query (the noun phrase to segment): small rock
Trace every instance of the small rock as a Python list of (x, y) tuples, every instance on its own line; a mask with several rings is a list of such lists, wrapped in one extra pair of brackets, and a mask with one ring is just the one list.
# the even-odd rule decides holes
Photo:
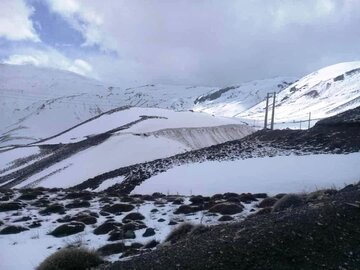
[(149, 237), (155, 235), (155, 230), (152, 228), (147, 228), (145, 232), (144, 232), (142, 236), (145, 237)]
[(174, 211), (174, 214), (187, 214), (196, 212), (200, 210), (199, 208), (195, 206), (186, 205), (182, 205)]
[(54, 213), (64, 214), (65, 213), (65, 209), (63, 205), (59, 204), (54, 204), (50, 205), (44, 209), (38, 212), (42, 215), (46, 215)]

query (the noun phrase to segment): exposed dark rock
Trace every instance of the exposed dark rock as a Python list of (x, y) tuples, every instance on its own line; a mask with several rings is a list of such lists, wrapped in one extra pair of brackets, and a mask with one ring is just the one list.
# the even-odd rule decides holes
[(189, 199), (192, 204), (197, 205), (202, 204), (204, 203), (204, 199), (203, 196), (199, 195), (195, 196), (193, 196)]
[(41, 226), (41, 222), (37, 221), (32, 222), (28, 227), (31, 228), (37, 228)]
[(132, 221), (125, 223), (122, 228), (124, 229), (122, 230), (132, 230), (134, 231), (142, 229), (148, 227), (141, 221)]
[(14, 202), (11, 202), (7, 203), (1, 203), (0, 206), (0, 212), (12, 211), (21, 209), (22, 207), (23, 206), (19, 203)]
[(175, 225), (179, 223), (173, 220), (170, 220), (168, 224), (169, 225)]
[(333, 79), (335, 81), (333, 82), (340, 81), (344, 80), (344, 74), (340, 75), (336, 77)]
[(122, 224), (121, 223), (113, 222), (106, 222), (102, 224), (93, 231), (93, 233), (97, 235), (106, 234), (115, 229), (121, 228)]
[(198, 212), (200, 210), (199, 207), (195, 206), (185, 205), (181, 205), (179, 208), (174, 211), (174, 214), (188, 214)]
[(172, 204), (176, 205), (180, 205), (184, 203), (184, 200), (181, 198), (177, 198), (173, 200)]
[(39, 194), (38, 194), (34, 192), (32, 193), (27, 193), (23, 194), (17, 198), (19, 199), (17, 200), (23, 200), (27, 201), (29, 200), (33, 200), (37, 199), (37, 198)]
[(97, 218), (93, 216), (85, 214), (81, 214), (83, 215), (79, 215), (73, 218), (75, 219), (72, 220), (79, 222), (81, 222), (87, 225), (95, 224), (97, 222)]
[(267, 193), (256, 193), (254, 194), (253, 194), (255, 198), (259, 198), (263, 199), (268, 197)]
[(108, 205), (103, 207), (102, 210), (103, 211), (115, 214), (117, 213), (128, 212), (132, 211), (135, 207), (133, 205), (129, 204), (115, 204), (111, 205)]
[(238, 204), (228, 203), (219, 203), (221, 204), (217, 204), (210, 208), (209, 211), (210, 212), (218, 213), (224, 215), (231, 215), (239, 213), (243, 211), (243, 206)]
[(125, 251), (126, 249), (125, 244), (120, 242), (121, 243), (108, 244), (98, 249), (98, 251), (101, 255), (105, 256), (109, 256), (109, 255), (121, 253)]
[(126, 239), (135, 239), (136, 237), (135, 232), (131, 230), (127, 230), (119, 229), (120, 230), (115, 230), (111, 232), (109, 237), (108, 240), (109, 241), (116, 241)]
[(249, 193), (243, 193), (239, 195), (239, 197), (240, 201), (246, 203), (250, 203), (254, 201), (257, 201), (256, 197), (253, 194)]
[(64, 237), (70, 235), (76, 234), (80, 232), (84, 231), (85, 227), (86, 226), (82, 223), (76, 222), (72, 222), (70, 223), (61, 225), (56, 228), (50, 233), (49, 234), (56, 237)]
[(272, 197), (267, 197), (269, 198), (266, 198), (259, 203), (258, 206), (261, 208), (271, 207), (278, 201), (277, 199)]
[(128, 220), (142, 220), (146, 218), (140, 213), (136, 212), (133, 212), (128, 214), (123, 218), (123, 222), (126, 222)]
[(234, 220), (234, 218), (233, 217), (228, 215), (225, 215), (221, 217), (217, 220), (222, 222)]
[(143, 234), (142, 236), (145, 237), (149, 237), (155, 235), (155, 230), (152, 228), (147, 228)]
[(143, 247), (143, 244), (136, 242), (135, 242), (131, 244), (131, 248), (139, 249), (139, 248)]
[(286, 193), (278, 193), (280, 194), (276, 194), (274, 197), (274, 198), (279, 199), (280, 199), (286, 195)]
[(19, 226), (15, 226), (11, 225), (9, 226), (8, 226), (4, 228), (0, 231), (0, 234), (15, 234), (28, 230), (28, 228), (23, 227)]
[(68, 193), (65, 197), (65, 199), (75, 199), (88, 200), (92, 200), (93, 198), (93, 194), (89, 192), (85, 191), (79, 191), (81, 192), (76, 192)]
[(293, 207), (297, 207), (302, 205), (305, 203), (303, 197), (300, 196), (295, 194), (287, 194), (276, 202), (273, 207), (272, 211), (275, 212), (283, 211), (284, 210)]
[(89, 201), (82, 201), (77, 200), (73, 201), (73, 202), (66, 205), (64, 206), (67, 208), (71, 208), (69, 209), (76, 208), (86, 208), (91, 206), (91, 205)]
[(64, 214), (65, 213), (65, 209), (63, 205), (59, 204), (54, 204), (50, 205), (44, 209), (38, 212), (42, 215), (46, 215), (54, 213)]
[(151, 241), (144, 245), (144, 248), (149, 249), (156, 247), (159, 243), (159, 242), (155, 240), (151, 240)]

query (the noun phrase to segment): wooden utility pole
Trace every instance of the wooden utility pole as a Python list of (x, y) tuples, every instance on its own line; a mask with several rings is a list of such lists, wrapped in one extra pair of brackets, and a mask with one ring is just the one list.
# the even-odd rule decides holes
[(309, 112), (309, 116), (308, 125), (308, 129), (310, 129), (311, 123), (311, 112)]
[(267, 94), (266, 103), (265, 114), (264, 129), (267, 129), (268, 111), (269, 99), (270, 96), (268, 92)]
[(274, 122), (275, 110), (275, 106), (276, 92), (274, 92), (273, 95), (273, 100), (272, 113), (271, 126), (271, 130), (275, 129), (274, 128)]

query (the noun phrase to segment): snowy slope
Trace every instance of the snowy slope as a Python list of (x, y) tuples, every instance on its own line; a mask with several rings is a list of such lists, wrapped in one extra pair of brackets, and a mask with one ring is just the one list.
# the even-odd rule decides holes
[[(21, 187), (38, 185), (45, 186), (51, 186), (70, 187), (81, 183), (87, 179), (117, 168), (170, 156), (187, 151), (242, 138), (254, 131), (251, 127), (242, 124), (240, 120), (236, 118), (215, 117), (205, 113), (191, 112), (175, 112), (170, 110), (151, 108), (123, 107), (108, 112), (75, 126), (67, 131), (63, 132), (21, 148), (15, 146), (13, 150), (0, 152), (0, 159), (7, 160), (1, 164), (0, 183), (4, 184), (15, 179), (21, 174), (21, 183), (16, 186)], [(11, 162), (22, 157), (26, 162), (18, 163), (19, 167)]]
[(297, 79), (290, 77), (277, 77), (272, 79), (260, 80), (256, 80), (240, 84), (236, 86), (228, 87), (213, 91), (197, 98), (195, 102), (194, 110), (206, 112), (212, 114), (232, 117), (246, 110), (262, 101), (268, 92), (278, 92), (284, 89)]
[(196, 194), (211, 195), (216, 193), (231, 192), (248, 192), (255, 193), (265, 191), (273, 195), (280, 193), (288, 193), (309, 192), (324, 188), (328, 188), (332, 187), (341, 188), (346, 184), (352, 184), (358, 181), (358, 177), (360, 174), (360, 169), (358, 165), (360, 161), (360, 153), (354, 153), (345, 155), (315, 155), (295, 156), (297, 155), (257, 158), (222, 162), (212, 161), (191, 164), (172, 168), (168, 171), (152, 177), (135, 188), (133, 194), (151, 194), (154, 192), (160, 192), (174, 194)]
[(2, 116), (0, 120), (0, 146), (16, 144), (30, 143), (67, 129), (79, 123), (108, 110), (123, 106), (152, 107), (172, 109), (177, 111), (188, 110), (203, 111), (221, 116), (232, 116), (256, 104), (263, 99), (267, 91), (279, 91), (295, 79), (291, 78), (280, 78), (244, 83), (236, 86), (224, 87), (181, 86), (173, 85), (144, 85), (132, 87), (113, 86), (69, 72), (30, 66), (16, 66), (0, 64), (0, 112)]
[[(276, 99), (275, 118), (275, 122), (291, 121), (296, 120), (306, 120), (310, 111), (312, 119), (324, 118), (356, 107), (360, 105), (360, 62), (348, 62), (338, 64), (321, 69), (306, 76), (289, 86), (278, 94)], [(241, 117), (260, 120), (264, 118), (265, 101), (264, 101), (244, 112), (237, 115)]]

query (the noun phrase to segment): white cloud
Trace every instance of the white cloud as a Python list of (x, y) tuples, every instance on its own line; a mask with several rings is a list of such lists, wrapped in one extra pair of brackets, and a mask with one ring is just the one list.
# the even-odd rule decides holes
[(0, 0), (0, 37), (3, 37), (9, 40), (23, 40), (40, 41), (38, 36), (34, 28), (30, 17), (33, 11), (29, 6), (27, 6), (23, 0)]
[[(190, 0), (165, 1), (115, 0), (100, 1), (96, 0), (47, 0), (50, 8), (61, 15), (75, 28), (80, 31), (86, 40), (84, 46), (96, 44), (102, 49), (116, 51), (119, 57), (116, 64), (114, 58), (109, 62), (96, 60), (103, 63), (102, 70), (113, 70), (113, 66), (118, 68), (123, 78), (138, 76), (139, 80), (146, 80), (150, 82), (220, 85), (279, 75), (301, 75), (325, 64), (332, 64), (333, 62), (354, 60), (348, 55), (357, 56), (360, 52), (358, 45), (360, 38), (356, 30), (360, 20), (360, 1), (350, 0), (346, 1), (338, 0), (276, 0), (268, 1), (258, 0), (246, 1), (228, 0), (224, 1)], [(324, 63), (323, 59), (333, 59)]]
[(49, 48), (45, 50), (27, 49), (21, 51), (21, 50), (17, 53), (10, 56), (2, 61), (2, 62), (6, 64), (23, 65), (32, 65), (42, 67), (48, 67), (70, 71), (81, 75), (96, 78), (98, 77), (94, 74), (92, 66), (89, 63), (82, 59), (77, 59), (73, 60), (66, 57), (54, 49)]

